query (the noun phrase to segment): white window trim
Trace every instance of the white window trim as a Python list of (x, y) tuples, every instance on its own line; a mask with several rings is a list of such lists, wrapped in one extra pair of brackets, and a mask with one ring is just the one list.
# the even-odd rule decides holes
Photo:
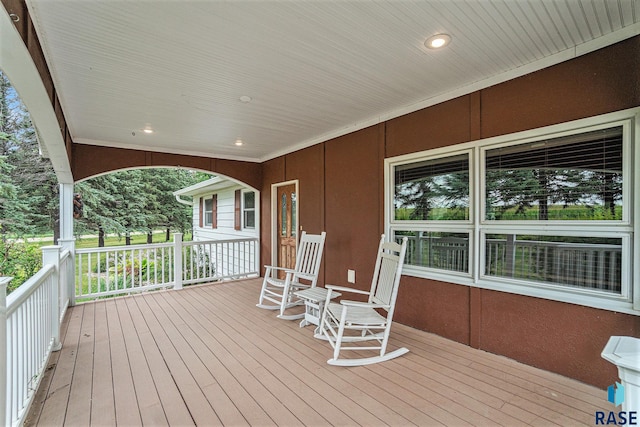
[[(241, 217), (242, 225), (242, 230), (256, 230), (259, 218), (258, 217), (258, 192), (254, 190), (241, 190), (241, 205), (242, 219)], [(251, 209), (254, 213), (254, 219), (255, 223), (253, 227), (247, 227), (245, 223), (245, 212)], [(247, 209), (245, 206), (245, 193), (254, 193), (254, 208)]]
[[(211, 221), (207, 223), (207, 212), (206, 207), (207, 201), (211, 200), (212, 202), (213, 198), (212, 196), (207, 196), (209, 197), (203, 197), (203, 203), (202, 214), (203, 216), (202, 221), (203, 227), (201, 228), (211, 228), (211, 227), (213, 223), (213, 217), (212, 220)], [(212, 204), (211, 215), (213, 216), (213, 201)]]
[[(640, 267), (632, 268), (640, 265), (640, 174), (633, 169), (640, 169), (640, 107), (530, 130), (384, 159), (384, 216), (386, 233), (391, 237), (398, 230), (469, 232), (470, 263), (468, 274), (408, 265), (403, 266), (403, 274), (418, 277), (481, 288), (553, 300), (631, 314), (640, 315)], [(599, 226), (598, 231), (590, 231), (590, 235), (608, 237), (622, 237), (622, 263), (627, 267), (622, 270), (622, 295), (610, 295), (596, 290), (576, 289), (484, 275), (484, 235), (507, 230), (519, 230), (532, 225), (531, 221), (489, 221), (484, 219), (484, 206), (476, 207), (484, 190), (484, 166), (482, 162), (484, 151), (504, 145), (508, 145), (578, 133), (616, 125), (623, 125), (623, 199), (623, 221), (590, 221), (589, 226)], [(393, 184), (395, 166), (432, 158), (457, 155), (466, 151), (470, 153), (470, 190), (469, 199), (470, 221), (394, 221)], [(533, 227), (538, 234), (577, 235), (581, 223), (571, 221), (547, 221), (543, 227)]]

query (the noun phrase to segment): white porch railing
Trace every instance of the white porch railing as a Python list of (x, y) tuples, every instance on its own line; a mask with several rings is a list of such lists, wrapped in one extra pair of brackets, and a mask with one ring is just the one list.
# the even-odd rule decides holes
[(76, 288), (75, 297), (84, 299), (111, 296), (171, 287), (178, 289), (185, 284), (201, 283), (233, 278), (246, 277), (259, 274), (259, 247), (257, 238), (183, 242), (181, 233), (175, 233), (173, 243), (152, 244), (76, 250)]
[(183, 269), (183, 284), (200, 283), (206, 281), (240, 278), (259, 274), (258, 239), (224, 240), (189, 242), (184, 242), (182, 251)]
[(23, 423), (43, 374), (50, 353), (60, 349), (60, 326), (67, 308), (79, 298), (97, 298), (169, 287), (180, 289), (183, 284), (201, 283), (232, 278), (246, 277), (259, 274), (259, 247), (258, 238), (220, 241), (182, 242), (182, 234), (176, 233), (173, 243), (74, 250), (74, 240), (60, 240), (61, 246), (43, 247), (43, 268), (7, 297), (6, 289), (12, 278), (0, 276), (0, 347), (0, 375), (0, 424), (5, 419), (5, 425), (19, 425)]
[(0, 420), (5, 419), (5, 425), (21, 425), (29, 408), (39, 384), (50, 353), (60, 348), (60, 322), (69, 304), (67, 279), (73, 260), (72, 252), (68, 249), (62, 251), (60, 246), (43, 247), (43, 268), (7, 297), (6, 288), (12, 278), (0, 277), (0, 344), (4, 347), (0, 353), (0, 365), (5, 368), (0, 370), (0, 402), (7, 402), (0, 406)]

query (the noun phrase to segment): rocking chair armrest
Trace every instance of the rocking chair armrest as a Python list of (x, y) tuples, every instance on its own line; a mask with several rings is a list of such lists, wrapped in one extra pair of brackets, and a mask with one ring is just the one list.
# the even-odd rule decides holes
[(269, 272), (273, 270), (276, 270), (283, 271), (288, 274), (292, 274), (295, 273), (295, 270), (288, 268), (281, 267), (275, 266), (266, 265), (264, 266), (266, 270), (265, 272)]
[(365, 291), (357, 289), (346, 287), (339, 286), (335, 285), (325, 285), (325, 288), (332, 290), (339, 291), (355, 293), (359, 294), (368, 295), (370, 294), (370, 291)]
[(342, 300), (341, 299), (340, 304), (347, 306), (357, 307), (378, 308), (389, 308), (389, 305), (371, 303), (359, 301), (346, 300)]

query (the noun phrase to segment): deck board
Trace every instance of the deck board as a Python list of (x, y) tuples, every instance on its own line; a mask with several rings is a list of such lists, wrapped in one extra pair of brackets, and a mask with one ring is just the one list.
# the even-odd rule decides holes
[[(170, 425), (186, 425), (193, 424), (193, 420), (183, 401), (179, 390), (170, 372), (166, 369), (151, 369), (151, 373), (166, 417)], [(141, 349), (150, 367), (166, 367), (167, 365), (151, 331), (144, 318), (135, 298), (127, 298), (125, 300), (129, 308), (132, 322), (136, 329), (140, 341)]]
[(115, 400), (113, 384), (113, 376), (111, 356), (111, 347), (109, 337), (109, 329), (98, 325), (107, 325), (107, 318), (106, 303), (103, 302), (94, 304), (95, 308), (95, 327), (95, 339), (94, 348), (95, 354), (93, 362), (93, 374), (92, 383), (102, 385), (99, 387), (92, 387), (91, 402), (91, 425), (114, 425), (116, 420), (115, 415)]
[(63, 349), (53, 355), (25, 425), (31, 426), (140, 425), (214, 425), (235, 426), (248, 425), (425, 426), (502, 425), (507, 426), (594, 425), (594, 412), (613, 410), (603, 390), (399, 324), (394, 324), (389, 347), (407, 346), (411, 352), (399, 358), (375, 365), (348, 368), (326, 365), (333, 352), (327, 343), (313, 338), (313, 327), (300, 328), (297, 321), (277, 320), (275, 312), (256, 308), (260, 279), (188, 287), (180, 291), (161, 291), (82, 304), (69, 309), (63, 325)]

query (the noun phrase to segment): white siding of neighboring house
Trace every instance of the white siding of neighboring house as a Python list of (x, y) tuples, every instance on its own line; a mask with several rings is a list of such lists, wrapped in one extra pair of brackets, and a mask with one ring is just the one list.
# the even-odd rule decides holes
[[(235, 191), (244, 188), (238, 184), (227, 188), (214, 190), (206, 190), (193, 196), (193, 241), (228, 240), (251, 238), (259, 238), (259, 193), (256, 192), (256, 227), (251, 229), (244, 228), (235, 231)], [(216, 268), (220, 270), (217, 273), (223, 276), (234, 276), (233, 271), (242, 271), (244, 267), (239, 264), (248, 262), (249, 257), (254, 258), (255, 254), (248, 254), (241, 250), (244, 246), (230, 243), (222, 245), (213, 245), (207, 250), (211, 251), (210, 257), (215, 260)], [(213, 228), (209, 225), (200, 227), (200, 220), (199, 215), (201, 198), (210, 198), (213, 194), (217, 194), (217, 228)], [(241, 211), (241, 222), (244, 217)]]
[[(210, 240), (222, 240), (244, 238), (259, 237), (259, 221), (256, 216), (256, 227), (253, 229), (234, 230), (235, 200), (235, 191), (242, 188), (240, 185), (219, 190), (208, 192), (193, 196), (193, 240), (197, 241)], [(199, 213), (200, 205), (200, 199), (211, 197), (214, 193), (217, 194), (217, 228), (214, 229), (209, 226), (200, 227)], [(256, 204), (258, 202), (256, 196)], [(258, 210), (256, 207), (256, 215)]]

